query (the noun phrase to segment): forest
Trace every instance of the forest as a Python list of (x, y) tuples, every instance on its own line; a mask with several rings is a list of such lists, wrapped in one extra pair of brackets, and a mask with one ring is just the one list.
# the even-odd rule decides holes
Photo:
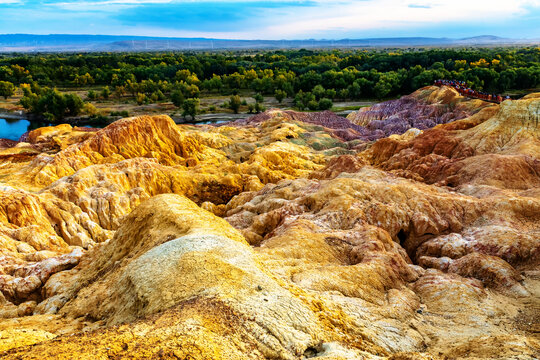
[[(331, 108), (334, 101), (391, 98), (410, 93), (418, 88), (432, 84), (437, 79), (452, 79), (464, 81), (473, 89), (501, 94), (538, 88), (540, 84), (540, 47), (514, 48), (344, 50), (307, 50), (202, 52), (74, 53), (10, 54), (0, 55), (0, 95), (7, 99), (18, 91), (23, 94), (20, 103), (28, 112), (42, 115), (53, 121), (80, 114), (96, 114), (91, 101), (109, 100), (146, 104), (169, 102), (183, 111), (184, 116), (194, 116), (199, 110), (199, 99), (216, 96), (229, 96), (221, 107), (237, 113), (243, 107), (251, 113), (264, 110), (262, 103), (265, 96), (273, 97), (280, 103), (286, 98), (298, 110), (322, 110)], [(249, 104), (238, 95), (251, 96), (255, 101)], [(88, 89), (82, 97), (70, 92)], [(207, 111), (219, 111), (211, 106)]]

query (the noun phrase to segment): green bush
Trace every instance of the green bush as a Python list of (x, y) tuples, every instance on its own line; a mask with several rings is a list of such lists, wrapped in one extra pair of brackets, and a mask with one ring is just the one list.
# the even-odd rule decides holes
[(318, 109), (321, 110), (328, 110), (332, 108), (333, 104), (333, 103), (330, 99), (326, 98), (321, 98), (318, 104)]
[(112, 111), (110, 112), (110, 116), (120, 116), (126, 118), (124, 117), (129, 117), (129, 112), (127, 110), (124, 110), (120, 111)]

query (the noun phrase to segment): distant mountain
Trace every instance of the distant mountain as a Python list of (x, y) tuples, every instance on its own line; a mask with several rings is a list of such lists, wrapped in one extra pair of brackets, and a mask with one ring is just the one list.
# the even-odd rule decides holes
[(99, 35), (72, 35), (60, 34), (42, 35), (20, 34), (6, 34), (0, 36), (0, 52), (31, 52), (42, 51), (47, 52), (70, 51), (140, 51), (187, 50), (250, 49), (307, 48), (392, 47), (447, 46), (466, 46), (530, 44), (539, 44), (540, 40), (536, 39), (510, 39), (489, 35), (485, 35), (460, 39), (420, 37), (380, 38), (328, 40), (242, 40), (199, 38), (178, 38), (131, 36)]
[[(522, 42), (523, 40), (512, 39), (508, 38), (503, 38), (491, 35), (481, 35), (483, 36), (478, 36), (465, 38), (457, 40), (459, 43), (468, 44), (509, 44)], [(528, 40), (530, 41), (535, 42), (534, 40)]]

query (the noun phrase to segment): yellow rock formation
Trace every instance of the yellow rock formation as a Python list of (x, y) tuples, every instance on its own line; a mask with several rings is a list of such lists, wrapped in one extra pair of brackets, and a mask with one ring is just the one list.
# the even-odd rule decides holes
[[(463, 98), (452, 89), (427, 87), (402, 100), (379, 105), (350, 117), (364, 128), (327, 113), (305, 114), (276, 110), (224, 126), (178, 126), (167, 116), (125, 118), (103, 129), (86, 131), (65, 125), (32, 131), (25, 143), (0, 149), (0, 357), (8, 359), (114, 358), (215, 359), (459, 359), (539, 358), (540, 302), (540, 188), (538, 94), (496, 105)], [(415, 114), (422, 114), (422, 122), (415, 123)]]

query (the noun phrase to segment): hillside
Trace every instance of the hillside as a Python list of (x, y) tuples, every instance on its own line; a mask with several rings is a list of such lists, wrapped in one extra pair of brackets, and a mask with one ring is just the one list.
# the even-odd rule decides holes
[(345, 119), (330, 112), (305, 113), (275, 109), (241, 120), (216, 126), (176, 125), (167, 115), (124, 118), (102, 129), (85, 130), (65, 125), (34, 130), (25, 142), (0, 142), (0, 359), (110, 358), (215, 359), (484, 359), (518, 358), (531, 360), (540, 357), (540, 162), (539, 93), (497, 104), (465, 98), (449, 87), (424, 87), (405, 97), (358, 110)]

